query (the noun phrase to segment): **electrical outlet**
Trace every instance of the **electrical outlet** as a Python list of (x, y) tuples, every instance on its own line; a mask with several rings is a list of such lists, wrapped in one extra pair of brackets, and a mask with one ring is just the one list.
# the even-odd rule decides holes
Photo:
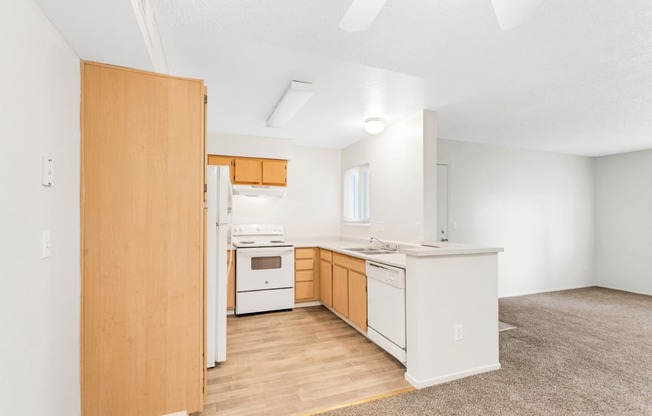
[(454, 328), (454, 340), (457, 341), (461, 341), (463, 338), (463, 325), (459, 324), (461, 325), (456, 325)]

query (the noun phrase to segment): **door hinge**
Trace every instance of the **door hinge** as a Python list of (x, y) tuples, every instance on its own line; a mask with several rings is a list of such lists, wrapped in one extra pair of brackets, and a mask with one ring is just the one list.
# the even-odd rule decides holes
[(207, 95), (205, 95), (204, 98), (204, 103), (207, 104), (208, 102)]

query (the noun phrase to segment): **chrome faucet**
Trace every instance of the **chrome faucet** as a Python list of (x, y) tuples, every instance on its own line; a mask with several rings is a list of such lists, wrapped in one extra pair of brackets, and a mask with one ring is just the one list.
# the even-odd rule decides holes
[(382, 248), (391, 251), (399, 251), (399, 245), (397, 244), (391, 244), (384, 242), (377, 238), (373, 237), (370, 238), (370, 242), (373, 245), (374, 240), (381, 244)]

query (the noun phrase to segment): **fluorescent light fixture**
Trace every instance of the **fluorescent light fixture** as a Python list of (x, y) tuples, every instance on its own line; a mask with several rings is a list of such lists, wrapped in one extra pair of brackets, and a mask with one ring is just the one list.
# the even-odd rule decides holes
[(384, 129), (385, 125), (384, 121), (380, 118), (370, 118), (365, 121), (365, 129), (367, 133), (372, 134), (377, 134), (381, 133)]
[(314, 94), (313, 87), (311, 83), (296, 81), (291, 81), (290, 85), (270, 116), (267, 120), (266, 127), (274, 127), (278, 128), (286, 126), (296, 114)]
[(353, 0), (351, 4), (339, 25), (340, 29), (350, 33), (360, 32), (368, 29), (376, 18), (379, 13), (384, 6), (387, 0)]
[(541, 0), (492, 0), (493, 7), (500, 27), (503, 31), (508, 31), (520, 25), (533, 15), (536, 10), (541, 4)]

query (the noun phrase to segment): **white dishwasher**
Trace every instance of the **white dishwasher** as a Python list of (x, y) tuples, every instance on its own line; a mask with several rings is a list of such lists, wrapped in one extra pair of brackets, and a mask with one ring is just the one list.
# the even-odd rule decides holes
[(407, 362), (406, 349), (405, 289), (405, 269), (374, 262), (366, 261), (368, 307), (368, 338), (399, 360), (403, 364)]

